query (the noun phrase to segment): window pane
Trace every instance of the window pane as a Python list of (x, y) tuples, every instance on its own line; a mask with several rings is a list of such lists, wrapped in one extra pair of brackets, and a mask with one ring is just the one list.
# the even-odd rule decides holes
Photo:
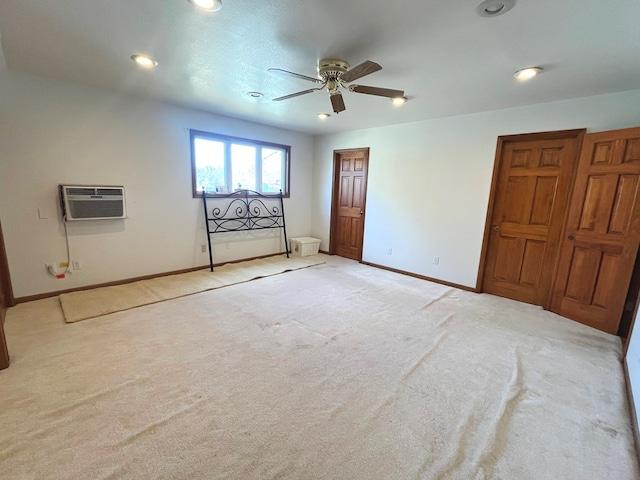
[(281, 150), (262, 148), (262, 192), (267, 193), (277, 193), (282, 189), (283, 181), (284, 152)]
[(281, 190), (286, 197), (289, 189), (290, 146), (199, 131), (190, 130), (192, 154), (192, 172), (194, 197), (200, 197), (203, 186), (210, 195), (231, 193), (239, 189), (247, 189), (270, 194), (276, 194)]
[(231, 144), (231, 160), (232, 182), (232, 190), (241, 189), (245, 189), (256, 190), (256, 148), (251, 146), (235, 144)]
[(199, 138), (195, 138), (194, 140), (196, 175), (196, 184), (197, 190), (201, 191), (204, 186), (208, 192), (215, 192), (217, 187), (226, 187), (225, 174), (224, 149), (224, 143), (222, 142)]

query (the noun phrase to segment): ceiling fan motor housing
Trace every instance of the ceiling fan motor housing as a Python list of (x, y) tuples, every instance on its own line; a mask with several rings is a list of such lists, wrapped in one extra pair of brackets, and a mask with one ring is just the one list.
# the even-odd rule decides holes
[(318, 66), (318, 72), (320, 77), (326, 82), (338, 82), (344, 73), (349, 70), (350, 66), (348, 62), (338, 59), (324, 59), (319, 61)]

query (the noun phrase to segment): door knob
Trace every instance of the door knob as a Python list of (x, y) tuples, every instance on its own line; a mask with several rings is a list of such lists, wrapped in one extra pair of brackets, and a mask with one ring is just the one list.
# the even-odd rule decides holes
[(568, 241), (569, 239), (570, 241), (574, 240), (574, 236), (573, 235), (569, 235), (568, 237)]
[(492, 227), (492, 230), (496, 232), (498, 232), (500, 230), (500, 226), (498, 225), (496, 225)]
[(362, 216), (364, 212), (361, 210), (359, 213), (360, 216)]

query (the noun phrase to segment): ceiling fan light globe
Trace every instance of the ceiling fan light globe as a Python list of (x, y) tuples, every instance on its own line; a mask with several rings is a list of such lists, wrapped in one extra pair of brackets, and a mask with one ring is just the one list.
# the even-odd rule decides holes
[(398, 106), (402, 105), (407, 102), (407, 98), (405, 97), (395, 97), (393, 98), (392, 99), (392, 104), (396, 106)]

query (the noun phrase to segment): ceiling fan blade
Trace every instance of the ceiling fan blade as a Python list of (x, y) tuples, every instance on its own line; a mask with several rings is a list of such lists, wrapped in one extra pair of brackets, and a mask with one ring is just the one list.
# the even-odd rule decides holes
[(316, 83), (323, 83), (323, 81), (319, 79), (304, 75), (292, 72), (277, 68), (269, 68), (268, 71), (274, 73), (281, 75), (290, 76), (309, 81)]
[(335, 93), (330, 95), (330, 97), (334, 112), (337, 114), (345, 110), (346, 109), (342, 95), (339, 93)]
[(273, 101), (280, 101), (285, 100), (317, 91), (322, 90), (323, 87), (319, 88), (315, 88), (302, 91), (291, 94), (273, 99)]
[(375, 72), (380, 70), (383, 68), (378, 64), (368, 60), (350, 69), (342, 75), (341, 79), (346, 82), (351, 82), (357, 79)]
[(404, 97), (404, 91), (391, 89), (374, 87), (357, 85), (353, 85), (349, 87), (349, 90), (353, 92), (386, 97), (393, 98), (400, 97)]

